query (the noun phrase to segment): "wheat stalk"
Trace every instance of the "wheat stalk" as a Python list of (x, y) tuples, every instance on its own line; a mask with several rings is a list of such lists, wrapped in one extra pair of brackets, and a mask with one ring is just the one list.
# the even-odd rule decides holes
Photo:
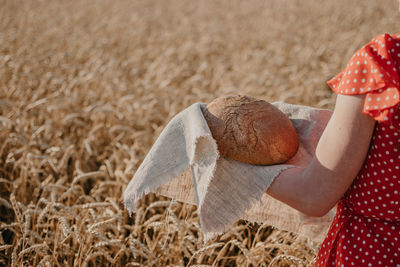
[(109, 263), (112, 263), (113, 261), (113, 260), (110, 255), (106, 252), (102, 251), (98, 251), (90, 254), (86, 257), (83, 263), (83, 266), (88, 266), (89, 262), (95, 258), (98, 257), (102, 257), (106, 258)]
[(274, 258), (273, 259), (268, 266), (269, 267), (271, 267), (279, 261), (282, 260), (287, 261), (291, 263), (295, 263), (297, 267), (298, 266), (304, 266), (306, 265), (304, 261), (299, 258), (293, 256), (287, 255), (279, 255)]
[(21, 212), (18, 206), (17, 202), (15, 198), (15, 195), (12, 193), (10, 196), (10, 198), (11, 204), (17, 219), (17, 220), (20, 225), (23, 221)]
[(96, 172), (91, 172), (82, 174), (74, 178), (73, 182), (72, 180), (72, 185), (76, 184), (76, 183), (84, 181), (91, 178), (104, 178), (106, 176), (104, 172), (100, 171), (94, 171)]
[(48, 249), (48, 248), (47, 244), (35, 244), (30, 247), (23, 250), (19, 252), (18, 257), (21, 257), (34, 251), (42, 250), (44, 249)]
[(13, 245), (1, 245), (0, 248), (0, 250), (8, 250), (8, 249), (13, 247)]
[(0, 197), (0, 205), (2, 205), (6, 208), (9, 209), (13, 209), (12, 205), (5, 199)]
[(197, 256), (207, 250), (217, 248), (225, 245), (225, 244), (220, 242), (220, 243), (211, 244), (200, 249), (195, 252), (190, 259), (187, 265), (189, 266), (190, 264), (193, 260)]

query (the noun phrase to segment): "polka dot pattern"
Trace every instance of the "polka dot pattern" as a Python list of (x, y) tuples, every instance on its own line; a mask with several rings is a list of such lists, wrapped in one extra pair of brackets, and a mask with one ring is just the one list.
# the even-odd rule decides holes
[(328, 82), (333, 91), (339, 94), (351, 95), (366, 94), (366, 99), (363, 111), (366, 114), (371, 116), (379, 122), (391, 123), (394, 113), (389, 111), (400, 103), (399, 81), (400, 53), (400, 36), (393, 36), (386, 34), (377, 37), (354, 54), (344, 70)]
[[(366, 94), (364, 112), (378, 121), (365, 162), (353, 183), (338, 204), (336, 215), (316, 259), (314, 266), (400, 266), (400, 125), (399, 92), (397, 82), (397, 78), (400, 73), (400, 36), (391, 36), (387, 34), (378, 37), (357, 52), (343, 72), (329, 82), (335, 92), (342, 94)], [(392, 72), (386, 66), (395, 66)], [(346, 86), (348, 78), (349, 83), (352, 87)], [(393, 78), (390, 82), (389, 78)]]

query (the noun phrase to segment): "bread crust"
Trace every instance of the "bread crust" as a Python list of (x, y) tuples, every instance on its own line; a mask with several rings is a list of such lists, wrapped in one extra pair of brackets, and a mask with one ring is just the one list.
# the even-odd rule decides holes
[(247, 163), (261, 165), (271, 165), (284, 163), (295, 155), (299, 146), (298, 136), (296, 130), (291, 121), (286, 115), (273, 105), (265, 101), (248, 96), (240, 95), (231, 96), (218, 98), (207, 105), (206, 109), (203, 110), (204, 115), (214, 139), (216, 140), (220, 154), (225, 157), (235, 160)]

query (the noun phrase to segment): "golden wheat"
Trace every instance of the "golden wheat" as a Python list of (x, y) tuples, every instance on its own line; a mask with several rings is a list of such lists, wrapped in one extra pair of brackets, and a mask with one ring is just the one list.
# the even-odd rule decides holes
[(326, 108), (333, 108), (335, 97), (324, 83), (342, 68), (355, 50), (378, 34), (397, 31), (399, 17), (395, 0), (319, 1), (306, 0), (196, 1), (137, 1), (83, 0), (79, 1), (17, 0), (0, 0), (0, 266), (269, 266), (308, 265), (314, 258), (320, 245), (306, 239), (265, 225), (239, 221), (223, 234), (204, 244), (196, 207), (150, 193), (140, 200), (136, 213), (131, 217), (121, 204), (123, 191), (153, 143), (168, 121), (181, 110), (195, 102), (208, 102), (217, 97), (230, 94), (246, 94), (272, 102), (277, 100)]

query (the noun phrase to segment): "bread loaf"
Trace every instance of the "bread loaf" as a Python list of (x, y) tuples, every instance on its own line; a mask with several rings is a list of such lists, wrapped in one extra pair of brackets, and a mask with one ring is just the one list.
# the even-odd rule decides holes
[(276, 107), (265, 101), (256, 99), (248, 96), (237, 95), (222, 98), (218, 98), (208, 104), (206, 108), (203, 112), (211, 132), (218, 145), (218, 149), (221, 155), (231, 159), (251, 164), (270, 165), (283, 163), (295, 155), (299, 146), (298, 135), (290, 119)]

